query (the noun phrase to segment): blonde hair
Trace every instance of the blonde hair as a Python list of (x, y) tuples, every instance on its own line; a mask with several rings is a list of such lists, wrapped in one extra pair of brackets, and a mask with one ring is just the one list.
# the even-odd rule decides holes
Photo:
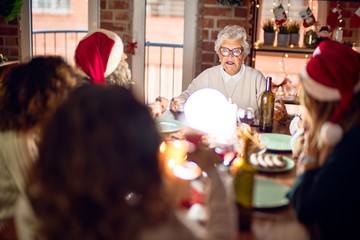
[[(302, 86), (301, 91), (301, 103), (305, 108), (306, 114), (307, 130), (309, 138), (308, 146), (312, 148), (317, 150), (317, 155), (325, 159), (332, 148), (329, 146), (322, 146), (319, 141), (319, 138), (321, 127), (327, 120), (328, 122), (340, 101), (320, 101), (311, 96)], [(345, 111), (339, 123), (341, 126), (345, 134), (354, 128), (360, 126), (360, 92), (354, 94), (353, 99), (351, 103), (348, 107), (347, 111)]]

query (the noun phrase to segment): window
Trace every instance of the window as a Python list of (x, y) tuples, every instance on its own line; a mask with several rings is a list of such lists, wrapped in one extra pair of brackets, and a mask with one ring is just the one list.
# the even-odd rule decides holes
[(32, 3), (32, 11), (35, 12), (42, 13), (40, 12), (53, 13), (69, 13), (71, 9), (71, 0), (33, 0)]

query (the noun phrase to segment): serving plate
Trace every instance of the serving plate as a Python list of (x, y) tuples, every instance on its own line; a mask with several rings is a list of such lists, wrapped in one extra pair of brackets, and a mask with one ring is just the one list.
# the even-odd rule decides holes
[(286, 205), (290, 202), (286, 196), (286, 195), (290, 190), (289, 186), (278, 183), (272, 180), (260, 178), (255, 178), (253, 205), (254, 208), (272, 208), (281, 207)]
[(185, 126), (179, 121), (174, 119), (166, 118), (159, 118), (155, 119), (159, 128), (159, 131), (162, 133), (168, 133), (175, 132), (180, 130)]
[[(284, 156), (282, 156), (283, 160), (285, 163), (285, 167), (280, 168), (276, 167), (278, 168), (263, 167), (259, 166), (254, 166), (257, 171), (269, 173), (278, 173), (285, 172), (289, 171), (295, 167), (295, 163), (294, 160), (288, 157)], [(270, 155), (272, 155), (272, 157), (276, 156), (277, 154), (269, 154)], [(268, 155), (268, 154), (268, 153), (265, 154)]]
[(272, 133), (264, 133), (260, 134), (260, 141), (268, 150), (283, 151), (292, 151), (291, 145), (290, 143), (291, 139), (291, 135), (282, 134)]

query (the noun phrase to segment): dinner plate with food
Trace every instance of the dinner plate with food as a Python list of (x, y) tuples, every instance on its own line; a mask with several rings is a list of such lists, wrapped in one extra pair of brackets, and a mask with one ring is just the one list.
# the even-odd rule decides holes
[(257, 171), (272, 173), (276, 173), (289, 171), (294, 168), (295, 164), (294, 160), (288, 157), (279, 154), (275, 154), (265, 153), (264, 154), (252, 153), (250, 156), (250, 163), (254, 166)]

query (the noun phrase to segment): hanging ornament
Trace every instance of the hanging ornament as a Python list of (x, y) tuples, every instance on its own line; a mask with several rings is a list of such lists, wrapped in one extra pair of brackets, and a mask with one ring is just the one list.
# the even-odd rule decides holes
[(132, 40), (127, 42), (126, 50), (128, 51), (125, 51), (131, 55), (135, 55), (135, 51), (138, 46), (136, 45), (138, 44), (137, 41), (137, 33), (138, 32), (134, 31), (131, 38)]
[(332, 9), (327, 17), (327, 25), (328, 25), (333, 29), (340, 26), (339, 23), (340, 22), (342, 22), (342, 15), (341, 13), (342, 9), (338, 6)]
[(357, 28), (359, 28), (360, 26), (360, 7), (359, 7), (352, 16), (350, 20), (350, 27)]
[(275, 22), (277, 26), (281, 25), (287, 21), (287, 16), (284, 8), (283, 7), (281, 3), (280, 5), (274, 8), (273, 11), (275, 18)]
[(315, 17), (313, 14), (312, 10), (308, 7), (307, 8), (299, 12), (300, 17), (303, 19), (303, 26), (306, 28), (311, 26), (316, 22)]

